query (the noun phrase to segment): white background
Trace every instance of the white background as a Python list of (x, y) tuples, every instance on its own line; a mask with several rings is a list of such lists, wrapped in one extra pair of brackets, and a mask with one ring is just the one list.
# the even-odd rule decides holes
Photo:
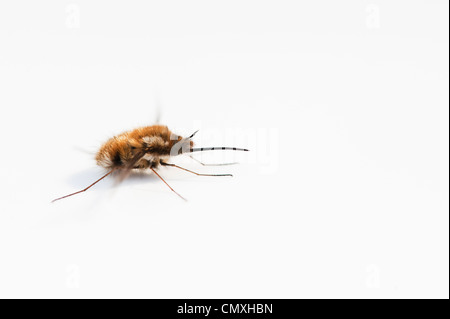
[[(447, 1), (50, 1), (10, 1), (0, 3), (0, 131), (1, 135), (0, 198), (0, 297), (155, 297), (208, 298), (399, 297), (448, 297), (449, 289), (449, 154), (448, 143), (449, 21)], [(152, 174), (134, 175), (116, 187), (112, 178), (103, 181), (85, 193), (50, 205), (51, 199), (81, 189), (102, 175), (93, 158), (102, 141), (122, 131), (153, 123), (159, 104), (163, 123), (184, 137), (200, 128), (195, 140), (199, 146), (231, 146), (251, 148), (251, 153), (213, 153), (199, 157), (208, 162), (239, 161), (241, 165), (225, 167), (204, 167), (185, 158), (173, 160), (199, 172), (234, 173), (234, 178), (197, 177), (175, 169), (163, 168), (159, 171), (175, 189), (190, 200), (185, 204)]]

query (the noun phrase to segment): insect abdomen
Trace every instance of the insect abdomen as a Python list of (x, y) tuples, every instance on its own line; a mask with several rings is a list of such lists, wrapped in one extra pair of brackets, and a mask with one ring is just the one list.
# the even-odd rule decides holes
[(125, 163), (126, 157), (126, 153), (129, 153), (128, 133), (122, 133), (121, 135), (111, 138), (101, 146), (96, 156), (96, 160), (98, 165), (108, 169), (117, 168), (121, 166)]

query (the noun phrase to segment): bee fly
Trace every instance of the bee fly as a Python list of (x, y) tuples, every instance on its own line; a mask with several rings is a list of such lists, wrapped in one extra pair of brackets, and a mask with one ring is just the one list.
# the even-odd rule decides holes
[[(249, 151), (246, 149), (231, 147), (210, 147), (194, 148), (194, 144), (192, 138), (197, 132), (186, 138), (173, 134), (166, 126), (158, 125), (153, 125), (125, 132), (111, 138), (102, 145), (96, 156), (96, 161), (98, 165), (108, 170), (106, 174), (84, 189), (53, 200), (53, 202), (84, 192), (115, 171), (121, 172), (121, 179), (123, 179), (134, 169), (142, 170), (149, 169), (158, 177), (175, 193), (184, 200), (187, 200), (179, 194), (158, 174), (156, 170), (160, 165), (177, 168), (199, 176), (233, 176), (230, 174), (200, 174), (174, 164), (167, 162), (171, 156), (195, 152), (218, 150)], [(226, 164), (217, 164), (220, 165), (228, 165)]]

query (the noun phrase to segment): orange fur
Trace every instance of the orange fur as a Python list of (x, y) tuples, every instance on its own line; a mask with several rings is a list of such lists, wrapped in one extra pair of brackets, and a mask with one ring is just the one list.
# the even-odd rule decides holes
[[(138, 154), (145, 154), (144, 158), (142, 158), (131, 168), (144, 168), (157, 167), (161, 159), (169, 157), (172, 148), (174, 144), (182, 140), (182, 137), (174, 134), (165, 126), (157, 125), (138, 128), (131, 131), (124, 132), (111, 138), (105, 143), (101, 147), (96, 156), (97, 164), (108, 169), (126, 168), (132, 160)], [(189, 141), (189, 147), (193, 147), (193, 142)]]

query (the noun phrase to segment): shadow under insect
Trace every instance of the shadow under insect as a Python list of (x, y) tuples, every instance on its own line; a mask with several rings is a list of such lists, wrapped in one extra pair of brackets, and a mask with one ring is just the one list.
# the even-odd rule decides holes
[[(95, 185), (95, 189), (110, 189), (115, 186), (122, 185), (140, 185), (142, 184), (156, 181), (158, 178), (151, 173), (151, 171), (139, 170), (132, 170), (129, 174), (126, 179), (122, 181), (120, 177), (121, 173), (119, 172), (114, 172), (109, 176), (100, 182)], [(82, 189), (86, 187), (92, 180), (93, 175), (99, 178), (105, 174), (105, 172), (97, 168), (91, 168), (79, 172), (70, 176), (68, 179), (68, 183), (75, 189)]]

